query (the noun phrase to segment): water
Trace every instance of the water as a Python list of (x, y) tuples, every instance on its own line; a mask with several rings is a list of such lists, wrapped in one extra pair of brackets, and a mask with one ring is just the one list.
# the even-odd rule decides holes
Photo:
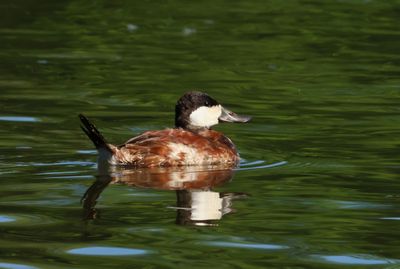
[[(0, 268), (208, 268), (217, 266), (223, 268), (400, 268), (399, 196), (400, 74), (400, 1), (238, 1), (234, 2), (208, 1), (183, 5), (177, 1), (129, 3), (117, 1), (31, 1), (27, 0), (0, 4)], [(203, 89), (233, 111), (253, 116), (253, 122), (243, 125), (226, 124), (216, 127), (232, 139), (240, 151), (243, 161), (240, 168), (233, 171), (208, 172), (162, 171), (141, 173), (155, 179), (155, 173), (187, 179), (183, 182), (161, 182), (137, 176), (138, 171), (119, 171), (106, 178), (96, 177), (96, 152), (79, 127), (77, 113), (84, 113), (90, 117), (109, 140), (118, 143), (148, 129), (161, 129), (172, 125), (175, 101), (186, 89)]]

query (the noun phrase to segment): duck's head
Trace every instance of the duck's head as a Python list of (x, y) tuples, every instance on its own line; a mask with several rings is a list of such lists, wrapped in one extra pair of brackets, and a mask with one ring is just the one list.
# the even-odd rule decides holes
[(214, 99), (205, 93), (195, 91), (191, 91), (184, 94), (177, 102), (175, 112), (175, 123), (176, 127), (180, 127), (186, 129), (196, 130), (197, 129), (208, 128), (221, 122), (247, 122), (252, 118), (248, 116), (240, 116), (231, 111), (228, 110), (221, 105)]

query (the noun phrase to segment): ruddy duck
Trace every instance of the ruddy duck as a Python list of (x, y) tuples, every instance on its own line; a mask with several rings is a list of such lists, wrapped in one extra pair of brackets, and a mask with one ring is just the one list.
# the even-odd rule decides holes
[(247, 116), (240, 116), (224, 108), (215, 100), (203, 92), (192, 91), (186, 93), (178, 100), (175, 110), (175, 128), (162, 130), (148, 131), (140, 135), (130, 139), (123, 144), (118, 146), (109, 144), (97, 129), (86, 117), (81, 114), (79, 116), (83, 126), (80, 127), (92, 141), (99, 152), (99, 164), (106, 164), (137, 167), (137, 168), (204, 165), (223, 165), (234, 166), (238, 164), (239, 160), (239, 156), (234, 145), (230, 139), (219, 132), (209, 129), (220, 122), (248, 122), (251, 118)]

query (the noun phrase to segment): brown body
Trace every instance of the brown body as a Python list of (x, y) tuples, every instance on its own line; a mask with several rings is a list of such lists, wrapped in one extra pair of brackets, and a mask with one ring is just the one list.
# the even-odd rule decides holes
[(239, 159), (236, 149), (232, 141), (221, 133), (213, 130), (204, 128), (195, 132), (179, 128), (156, 131), (149, 131), (131, 139), (119, 146), (115, 146), (108, 144), (108, 148), (111, 152), (106, 158), (109, 163), (115, 165), (127, 165), (135, 167), (157, 167), (171, 166), (204, 165), (229, 164), (233, 166), (237, 164)]

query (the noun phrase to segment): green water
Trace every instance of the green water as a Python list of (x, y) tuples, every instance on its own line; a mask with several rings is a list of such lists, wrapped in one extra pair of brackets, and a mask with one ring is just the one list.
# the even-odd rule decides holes
[[(400, 183), (399, 178), (400, 118), (400, 2), (365, 0), (335, 1), (206, 1), (188, 3), (169, 1), (41, 1), (17, 0), (0, 3), (0, 268), (307, 268), (400, 268)], [(96, 152), (79, 127), (77, 113), (87, 114), (111, 142), (119, 143), (145, 130), (173, 126), (175, 101), (188, 89), (202, 89), (233, 111), (253, 116), (253, 122), (242, 125), (224, 124), (215, 128), (230, 137), (239, 149), (243, 162), (240, 168), (206, 193), (206, 198), (227, 197), (226, 213), (214, 219), (209, 226), (195, 226), (186, 209), (188, 197), (199, 194), (186, 190), (175, 191), (123, 183), (107, 185), (108, 180), (96, 181)], [(80, 200), (91, 185), (96, 191), (81, 205)]]

